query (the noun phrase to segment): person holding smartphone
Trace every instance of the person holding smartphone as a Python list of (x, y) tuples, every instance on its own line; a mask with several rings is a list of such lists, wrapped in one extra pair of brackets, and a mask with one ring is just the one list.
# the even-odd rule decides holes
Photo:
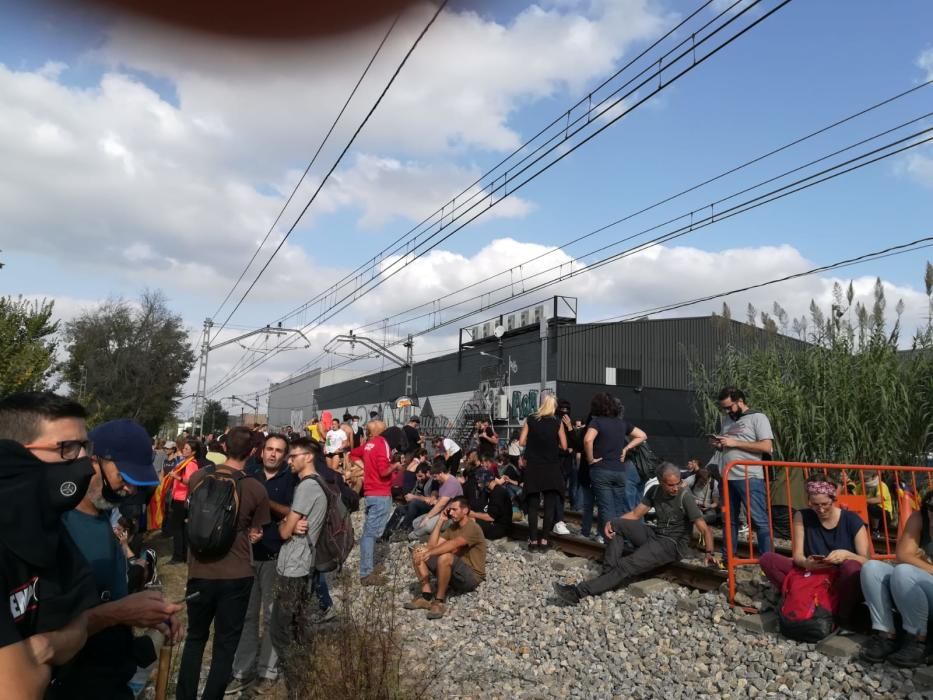
[(837, 486), (821, 475), (810, 480), (807, 485), (809, 508), (800, 510), (793, 516), (793, 558), (770, 552), (762, 553), (760, 560), (761, 569), (776, 588), (781, 591), (785, 579), (793, 569), (816, 570), (838, 567), (834, 585), (840, 594), (838, 617), (844, 622), (849, 620), (863, 599), (860, 581), (861, 566), (870, 559), (870, 541), (866, 525), (856, 513), (840, 508), (837, 503)]

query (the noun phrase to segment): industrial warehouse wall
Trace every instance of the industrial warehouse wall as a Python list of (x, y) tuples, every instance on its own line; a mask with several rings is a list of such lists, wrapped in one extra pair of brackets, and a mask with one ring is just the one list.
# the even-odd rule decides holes
[(268, 424), (278, 427), (290, 425), (297, 429), (307, 423), (316, 412), (314, 404), (315, 391), (320, 388), (321, 370), (315, 369), (308, 373), (277, 385), (273, 384), (270, 391), (268, 406)]
[[(427, 435), (445, 433), (451, 427), (465, 402), (472, 402), (474, 398), (474, 391), (463, 391), (422, 395), (418, 397), (418, 405), (411, 408), (411, 415), (418, 415), (421, 420), (421, 432)], [(373, 411), (378, 412), (389, 425), (395, 425), (401, 422), (402, 416), (394, 407), (395, 394), (390, 398), (362, 402), (340, 401), (338, 397), (326, 404), (323, 398), (319, 399), (320, 411), (329, 410), (334, 416), (341, 417), (346, 413), (359, 416), (364, 422)], [(528, 415), (537, 409), (540, 391), (540, 383), (532, 384), (513, 385), (510, 390), (511, 422), (517, 425)], [(546, 390), (555, 391), (555, 382), (549, 382), (546, 386)]]
[(606, 391), (621, 398), (625, 407), (625, 417), (648, 434), (651, 447), (661, 458), (682, 466), (691, 458), (699, 458), (703, 464), (709, 459), (712, 451), (703, 435), (693, 407), (694, 395), (689, 391), (650, 388), (646, 387), (639, 391), (629, 387), (569, 382), (557, 382), (558, 398), (570, 400), (572, 418), (585, 420), (589, 413), (591, 398), (597, 393)]

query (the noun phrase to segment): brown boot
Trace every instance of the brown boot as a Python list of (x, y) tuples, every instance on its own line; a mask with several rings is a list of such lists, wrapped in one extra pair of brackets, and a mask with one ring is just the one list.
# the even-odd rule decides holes
[(386, 585), (388, 582), (384, 575), (379, 574), (373, 571), (371, 574), (360, 578), (360, 586), (379, 586)]
[(429, 610), (427, 614), (427, 619), (441, 619), (445, 614), (447, 609), (444, 601), (435, 599), (434, 601), (430, 603)]
[(405, 603), (403, 607), (408, 610), (430, 610), (432, 606), (431, 602), (425, 599), (424, 597), (419, 595), (420, 596), (415, 597), (410, 601)]

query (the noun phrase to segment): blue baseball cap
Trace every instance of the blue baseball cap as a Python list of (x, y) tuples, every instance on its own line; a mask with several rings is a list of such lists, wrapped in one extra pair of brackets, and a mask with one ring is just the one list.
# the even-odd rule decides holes
[(153, 465), (153, 455), (151, 439), (145, 428), (138, 422), (128, 419), (119, 419), (104, 423), (90, 432), (88, 436), (93, 445), (92, 450), (94, 456), (113, 461), (126, 482), (135, 486), (152, 486), (160, 484)]

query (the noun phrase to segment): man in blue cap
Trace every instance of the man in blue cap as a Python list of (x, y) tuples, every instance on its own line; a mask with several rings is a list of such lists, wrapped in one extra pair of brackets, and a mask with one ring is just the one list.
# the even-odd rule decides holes
[(128, 563), (122, 547), (111, 527), (110, 511), (142, 494), (142, 488), (159, 483), (154, 470), (151, 441), (144, 427), (133, 420), (114, 420), (101, 425), (89, 433), (91, 462), (95, 472), (86, 494), (76, 508), (63, 516), (64, 525), (91, 567), (97, 587), (100, 603), (88, 612), (88, 642), (54, 686), (52, 697), (79, 700), (95, 698), (132, 699), (133, 694), (128, 684), (137, 668), (150, 665), (156, 657), (153, 641), (147, 636), (134, 638), (132, 627), (154, 628), (175, 639), (180, 639), (181, 629), (174, 616), (183, 606), (164, 600), (160, 592), (149, 590), (129, 594), (127, 588)]

